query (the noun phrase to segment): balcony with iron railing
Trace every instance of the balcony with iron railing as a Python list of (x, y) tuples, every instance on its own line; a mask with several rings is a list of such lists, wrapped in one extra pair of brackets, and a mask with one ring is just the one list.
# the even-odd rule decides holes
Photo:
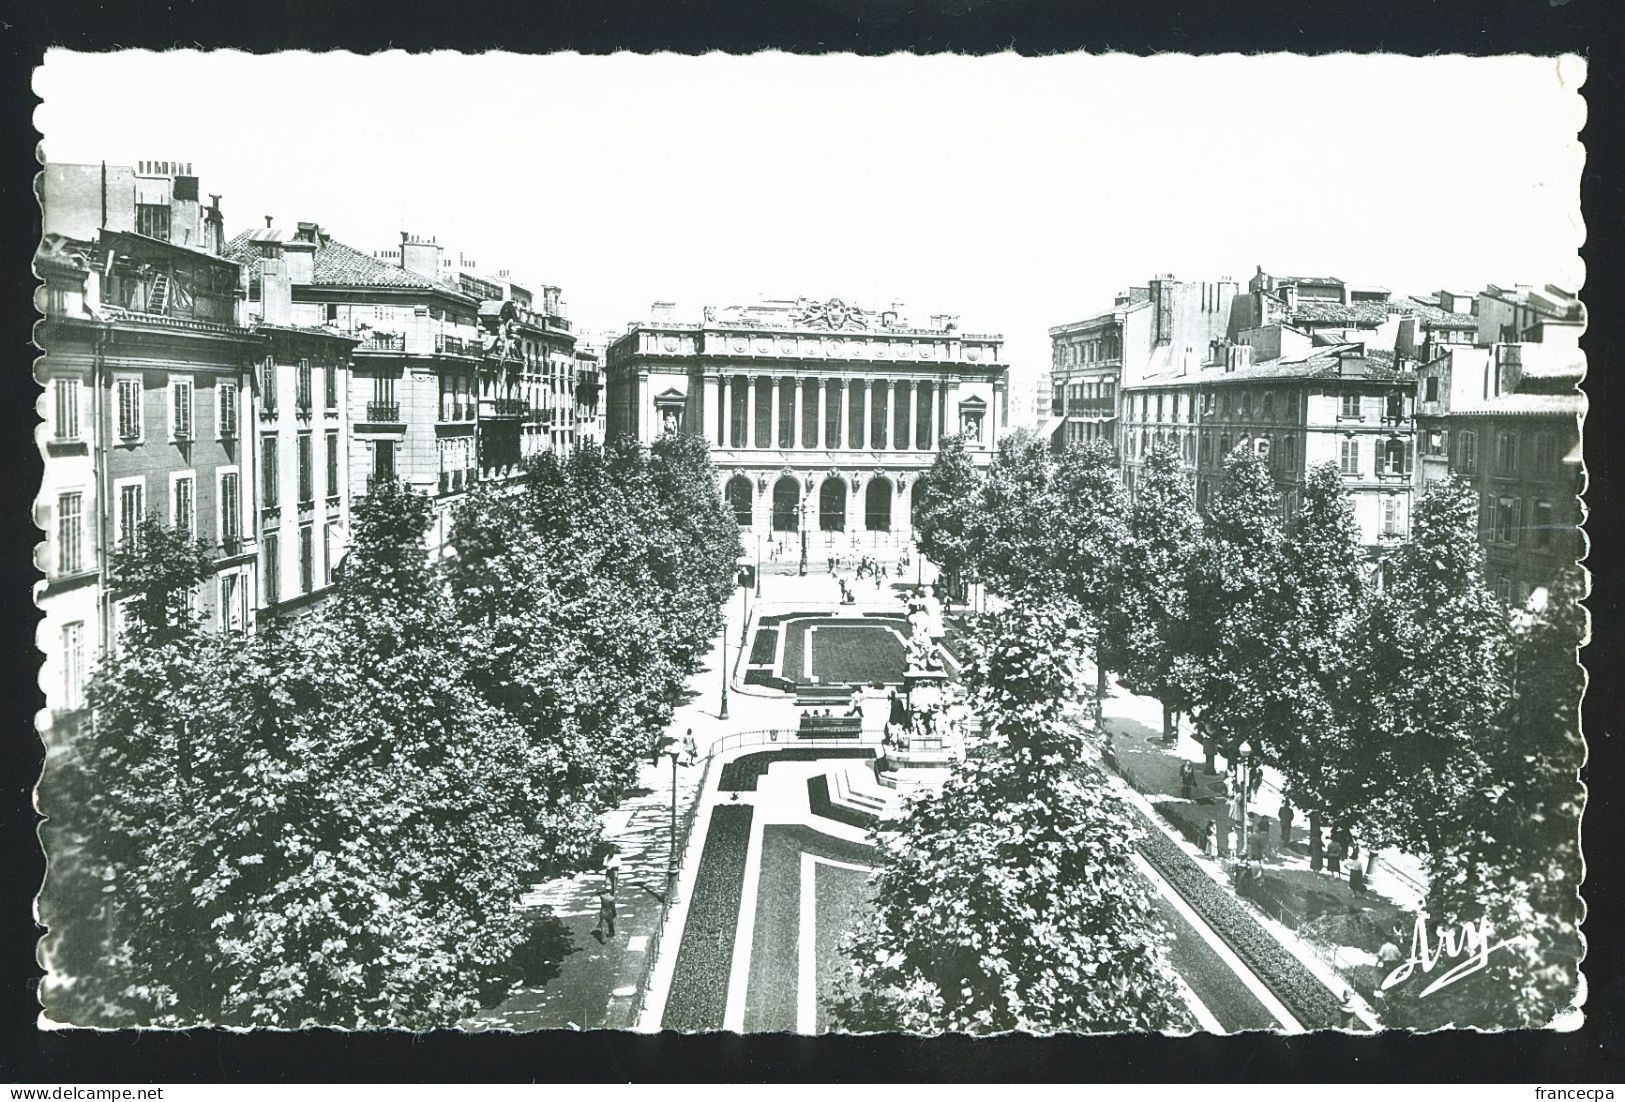
[(519, 417), (528, 412), (530, 404), (527, 400), (515, 398), (495, 398), (482, 400), (482, 415), (490, 417)]
[(403, 423), (400, 414), (400, 406), (399, 402), (375, 401), (368, 401), (366, 405), (366, 420), (371, 423)]
[(478, 356), (484, 354), (480, 342), (477, 338), (466, 338), (444, 333), (436, 333), (435, 338), (435, 349), (436, 353), (466, 356)]

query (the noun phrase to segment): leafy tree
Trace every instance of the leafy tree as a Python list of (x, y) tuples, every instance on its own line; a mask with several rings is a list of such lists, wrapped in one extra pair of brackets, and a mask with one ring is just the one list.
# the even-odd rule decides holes
[(1411, 539), (1393, 552), (1386, 565), (1382, 592), (1369, 602), (1359, 632), (1361, 645), (1350, 686), (1350, 713), (1365, 768), (1364, 826), (1372, 840), (1396, 844), (1430, 859), (1451, 850), (1470, 803), (1483, 798), (1478, 786), (1507, 689), (1508, 615), (1482, 581), (1483, 552), (1477, 538), (1477, 496), (1468, 484), (1452, 479), (1434, 484), (1414, 507)]
[(1132, 860), (1134, 833), (1125, 809), (1093, 768), (1083, 764), (1083, 743), (1065, 711), (1077, 702), (1079, 635), (1071, 609), (1021, 604), (980, 624), (967, 683), (989, 732), (987, 744), (958, 769), (940, 791), (917, 801), (896, 836), (886, 836), (874, 910), (845, 941), (853, 966), (833, 1001), (834, 1021), (848, 1030), (966, 1031), (970, 1033), (1144, 1030), (1178, 1027), (1188, 1021), (1166, 958), (1166, 933)]
[(1369, 591), (1363, 549), (1350, 498), (1335, 463), (1312, 467), (1306, 479), (1300, 510), (1287, 527), (1278, 597), (1267, 628), (1268, 670), (1265, 716), (1256, 738), (1265, 756), (1282, 768), (1292, 800), (1339, 823), (1360, 805), (1360, 738), (1348, 722), (1348, 686), (1358, 646), (1355, 636)]
[(1217, 751), (1233, 757), (1238, 746), (1260, 731), (1270, 690), (1268, 628), (1271, 607), (1277, 602), (1283, 564), (1279, 496), (1265, 461), (1243, 445), (1225, 456), (1223, 478), (1208, 514), (1204, 535), (1191, 564), (1188, 613), (1189, 648), (1175, 663), (1175, 678), (1186, 686), (1203, 734), (1210, 769)]
[(1445, 846), (1430, 863), (1428, 910), (1437, 924), (1488, 919), (1494, 941), (1511, 941), (1473, 986), (1472, 1025), (1488, 1020), (1512, 1028), (1542, 1028), (1575, 999), (1582, 948), (1578, 931), (1583, 914), (1579, 891), (1583, 870), (1579, 844), (1584, 791), (1577, 775), (1585, 754), (1578, 718), (1585, 678), (1576, 656), (1587, 635), (1584, 574), (1574, 566), (1554, 580), (1543, 604), (1519, 623), (1512, 640), (1510, 685), (1499, 728), (1480, 745), (1484, 772)]
[(135, 539), (113, 548), (107, 568), (107, 587), (114, 600), (128, 602), (125, 629), (132, 645), (153, 646), (182, 637), (197, 628), (196, 591), (212, 574), (212, 557), (208, 545), (186, 533), (166, 525), (149, 514), (138, 522)]
[(982, 476), (971, 460), (962, 434), (943, 438), (931, 470), (921, 479), (921, 497), (914, 523), (915, 539), (920, 552), (941, 568), (950, 593), (959, 593), (965, 571), (976, 563), (982, 542), (980, 527)]
[(1055, 525), (1059, 524), (1054, 493), (1054, 465), (1047, 447), (1035, 438), (1010, 436), (1001, 441), (994, 460), (982, 481), (980, 530), (982, 535), (976, 567), (982, 578), (1011, 600), (1023, 592), (1038, 595), (1057, 592), (1061, 586), (1053, 555)]
[(1107, 668), (1103, 660), (1103, 625), (1120, 589), (1119, 578), (1129, 534), (1129, 501), (1119, 478), (1116, 453), (1101, 440), (1070, 447), (1057, 461), (1053, 485), (1054, 513), (1049, 519), (1052, 544), (1049, 552), (1063, 592), (1074, 602), (1090, 627), (1097, 675), (1096, 708), (1101, 706), (1107, 687)]
[(1104, 620), (1104, 666), (1117, 671), (1121, 681), (1130, 691), (1158, 699), (1163, 705), (1164, 736), (1172, 733), (1176, 714), (1189, 708), (1187, 686), (1177, 673), (1189, 646), (1188, 573), (1202, 532), (1201, 521), (1177, 452), (1159, 443), (1149, 452), (1128, 513), (1126, 538)]

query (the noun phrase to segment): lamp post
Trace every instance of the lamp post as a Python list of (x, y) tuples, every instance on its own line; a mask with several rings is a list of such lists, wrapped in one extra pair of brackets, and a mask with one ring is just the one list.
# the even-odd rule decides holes
[(676, 875), (677, 871), (675, 845), (677, 826), (677, 774), (678, 760), (682, 750), (682, 742), (674, 736), (667, 733), (661, 740), (658, 756), (669, 756), (671, 760), (670, 819), (668, 854), (668, 865), (666, 875), (665, 903), (669, 906), (677, 902), (676, 893)]
[(757, 532), (756, 539), (756, 559), (755, 592), (754, 596), (759, 599), (761, 595), (761, 535)]
[(722, 677), (721, 698), (719, 713), (719, 720), (725, 720), (729, 719), (728, 691), (727, 640), (728, 634), (725, 617), (722, 632), (722, 650), (721, 673)]
[(1239, 748), (1240, 766), (1238, 773), (1239, 790), (1238, 799), (1239, 812), (1238, 857), (1244, 859), (1247, 852), (1248, 810), (1247, 806), (1252, 765), (1251, 761), (1252, 749), (1249, 742), (1244, 740)]
[(798, 572), (799, 576), (805, 577), (807, 573), (808, 552), (807, 533), (807, 525), (808, 503), (804, 493), (800, 500), (798, 526), (800, 530), (801, 543), (799, 568)]

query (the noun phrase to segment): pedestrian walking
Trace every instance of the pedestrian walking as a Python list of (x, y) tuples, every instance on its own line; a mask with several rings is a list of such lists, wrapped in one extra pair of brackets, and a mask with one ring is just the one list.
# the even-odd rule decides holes
[(685, 733), (683, 742), (684, 750), (685, 764), (692, 765), (697, 761), (697, 743), (692, 728), (688, 728)]
[(608, 892), (612, 895), (618, 891), (618, 877), (622, 864), (618, 849), (612, 847), (605, 856), (602, 867), (606, 880)]
[(615, 935), (616, 908), (613, 894), (607, 891), (599, 892), (599, 906), (598, 921), (593, 931), (593, 936), (601, 942), (606, 940), (604, 932), (607, 928), (607, 937), (612, 939)]
[(1203, 832), (1201, 848), (1205, 855), (1212, 857), (1217, 857), (1215, 822), (1209, 819)]
[(1290, 803), (1283, 801), (1280, 808), (1281, 844), (1283, 852), (1290, 851), (1292, 844), (1292, 829), (1296, 811)]
[(1196, 777), (1194, 764), (1185, 760), (1180, 767), (1179, 774), (1182, 799), (1189, 800), (1193, 798)]

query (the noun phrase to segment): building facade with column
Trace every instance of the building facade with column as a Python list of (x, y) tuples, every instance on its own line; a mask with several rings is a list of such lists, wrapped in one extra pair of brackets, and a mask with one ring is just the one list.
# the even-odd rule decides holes
[(676, 321), (670, 303), (655, 303), (650, 321), (634, 325), (607, 350), (607, 433), (651, 441), (667, 430), (703, 435), (710, 445), (722, 492), (742, 527), (759, 534), (809, 531), (829, 533), (910, 533), (921, 477), (933, 464), (938, 443), (946, 435), (962, 433), (974, 458), (987, 463), (1009, 423), (1009, 382), (1000, 335), (961, 332), (956, 317), (933, 315), (925, 326), (909, 325), (899, 304), (874, 313), (834, 300), (818, 303), (801, 298), (704, 311), (702, 321)]

